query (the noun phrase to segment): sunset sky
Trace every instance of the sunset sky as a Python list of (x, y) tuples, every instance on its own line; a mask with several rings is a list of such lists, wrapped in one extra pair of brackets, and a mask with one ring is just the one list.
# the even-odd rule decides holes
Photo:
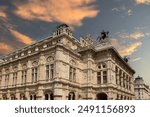
[(138, 75), (142, 76), (145, 80), (146, 83), (150, 85), (150, 0), (0, 0), (0, 57), (1, 57), (17, 49), (31, 44), (37, 41), (45, 38), (52, 35), (52, 33), (59, 24), (65, 23), (69, 25), (74, 31), (74, 35), (77, 39), (81, 36), (85, 36), (90, 33), (95, 40), (102, 30), (110, 31), (109, 36), (112, 43), (118, 50), (122, 56), (129, 56), (129, 63), (136, 72), (135, 77)]

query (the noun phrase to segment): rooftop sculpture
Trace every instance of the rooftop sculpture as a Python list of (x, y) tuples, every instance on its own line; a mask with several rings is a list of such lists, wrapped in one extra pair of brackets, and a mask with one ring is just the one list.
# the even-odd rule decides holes
[(108, 38), (109, 31), (108, 33), (108, 31), (106, 32), (103, 30), (101, 33), (101, 35), (97, 37), (97, 39), (99, 42), (106, 39), (107, 38)]

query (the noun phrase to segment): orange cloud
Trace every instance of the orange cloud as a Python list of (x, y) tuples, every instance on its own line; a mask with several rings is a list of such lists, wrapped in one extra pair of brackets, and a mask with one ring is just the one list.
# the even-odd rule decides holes
[(12, 29), (9, 29), (11, 34), (21, 42), (28, 45), (33, 43), (34, 42), (33, 39), (19, 32)]
[(66, 23), (73, 26), (78, 26), (82, 25), (82, 20), (85, 18), (91, 18), (96, 17), (99, 11), (95, 9), (95, 5), (91, 5), (93, 2), (94, 4), (96, 0), (31, 0), (25, 3), (14, 3), (16, 9), (14, 12), (16, 15), (24, 19), (31, 20), (37, 20), (49, 22), (57, 22)]
[(136, 0), (134, 1), (138, 4), (143, 4), (150, 5), (150, 0)]
[(124, 47), (120, 50), (119, 49), (119, 53), (122, 55), (120, 56), (127, 56), (131, 55), (136, 51), (138, 47), (142, 45), (142, 43), (140, 42), (134, 42), (136, 43), (132, 43), (131, 45)]
[(0, 18), (2, 18), (6, 19), (7, 18), (7, 14), (5, 13), (6, 7), (2, 6), (0, 6)]
[(136, 32), (132, 34), (130, 34), (130, 38), (137, 39), (141, 38), (145, 36), (142, 32)]
[(0, 17), (5, 18), (7, 18), (7, 16), (4, 12), (0, 11)]
[(6, 44), (7, 43), (0, 42), (0, 54), (3, 54), (11, 52), (13, 49), (10, 45)]
[(120, 37), (124, 39), (129, 39), (127, 38), (135, 39), (139, 39), (145, 37), (145, 34), (142, 32), (136, 31), (138, 32), (130, 33), (132, 34), (126, 33), (119, 34)]
[[(142, 44), (142, 42), (135, 42), (128, 45), (127, 44), (123, 44), (119, 43), (122, 42), (114, 38), (111, 39), (111, 44), (118, 50), (121, 56), (129, 56), (133, 54), (135, 51), (136, 53), (137, 48), (141, 46)], [(137, 61), (137, 60), (138, 59), (134, 60)]]

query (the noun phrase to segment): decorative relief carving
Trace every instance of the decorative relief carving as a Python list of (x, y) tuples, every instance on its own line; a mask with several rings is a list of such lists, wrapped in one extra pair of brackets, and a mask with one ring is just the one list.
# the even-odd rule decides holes
[(8, 68), (4, 71), (7, 73), (9, 73), (9, 69)]
[(38, 66), (38, 62), (36, 61), (35, 60), (32, 64), (32, 66)]
[(70, 60), (70, 65), (75, 66), (76, 65), (76, 61), (74, 60)]
[(18, 69), (18, 67), (16, 66), (12, 68), (14, 69), (12, 70), (17, 71)]
[(24, 63), (22, 66), (22, 69), (26, 69), (27, 67), (26, 63), (25, 65)]
[(54, 57), (50, 56), (47, 58), (47, 62), (53, 62), (54, 61)]

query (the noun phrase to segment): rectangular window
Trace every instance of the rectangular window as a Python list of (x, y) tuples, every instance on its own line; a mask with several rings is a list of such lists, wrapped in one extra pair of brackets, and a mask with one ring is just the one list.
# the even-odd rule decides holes
[(76, 70), (77, 69), (73, 68), (73, 81), (76, 81)]
[(2, 81), (2, 76), (0, 76), (0, 88), (2, 84), (1, 85)]
[(27, 70), (23, 70), (22, 73), (22, 84), (26, 84), (27, 76)]
[(69, 74), (69, 80), (73, 81), (72, 80), (72, 67), (70, 67)]
[(53, 79), (54, 73), (54, 65), (52, 63), (50, 66), (50, 70), (51, 72), (50, 73), (51, 77), (49, 78)]
[(8, 87), (9, 81), (9, 74), (5, 75), (5, 87)]
[(51, 65), (46, 65), (46, 79), (48, 80), (49, 79), (53, 79), (54, 75), (54, 64), (49, 64)]
[(103, 83), (107, 83), (107, 71), (103, 71)]
[(15, 86), (17, 83), (17, 72), (16, 72), (14, 73), (13, 74), (13, 79), (12, 86)]
[(70, 67), (69, 74), (69, 80), (74, 81), (76, 81), (76, 69), (72, 67)]
[(49, 70), (49, 65), (46, 65), (46, 79), (48, 80), (50, 76), (49, 73), (50, 75)]
[(38, 82), (37, 81), (37, 77), (38, 71), (37, 73), (37, 68), (32, 68), (32, 83)]
[(122, 77), (122, 71), (120, 69), (119, 74), (119, 83), (121, 87), (122, 79), (121, 81)]
[(101, 84), (101, 71), (99, 72), (97, 72), (97, 84)]

